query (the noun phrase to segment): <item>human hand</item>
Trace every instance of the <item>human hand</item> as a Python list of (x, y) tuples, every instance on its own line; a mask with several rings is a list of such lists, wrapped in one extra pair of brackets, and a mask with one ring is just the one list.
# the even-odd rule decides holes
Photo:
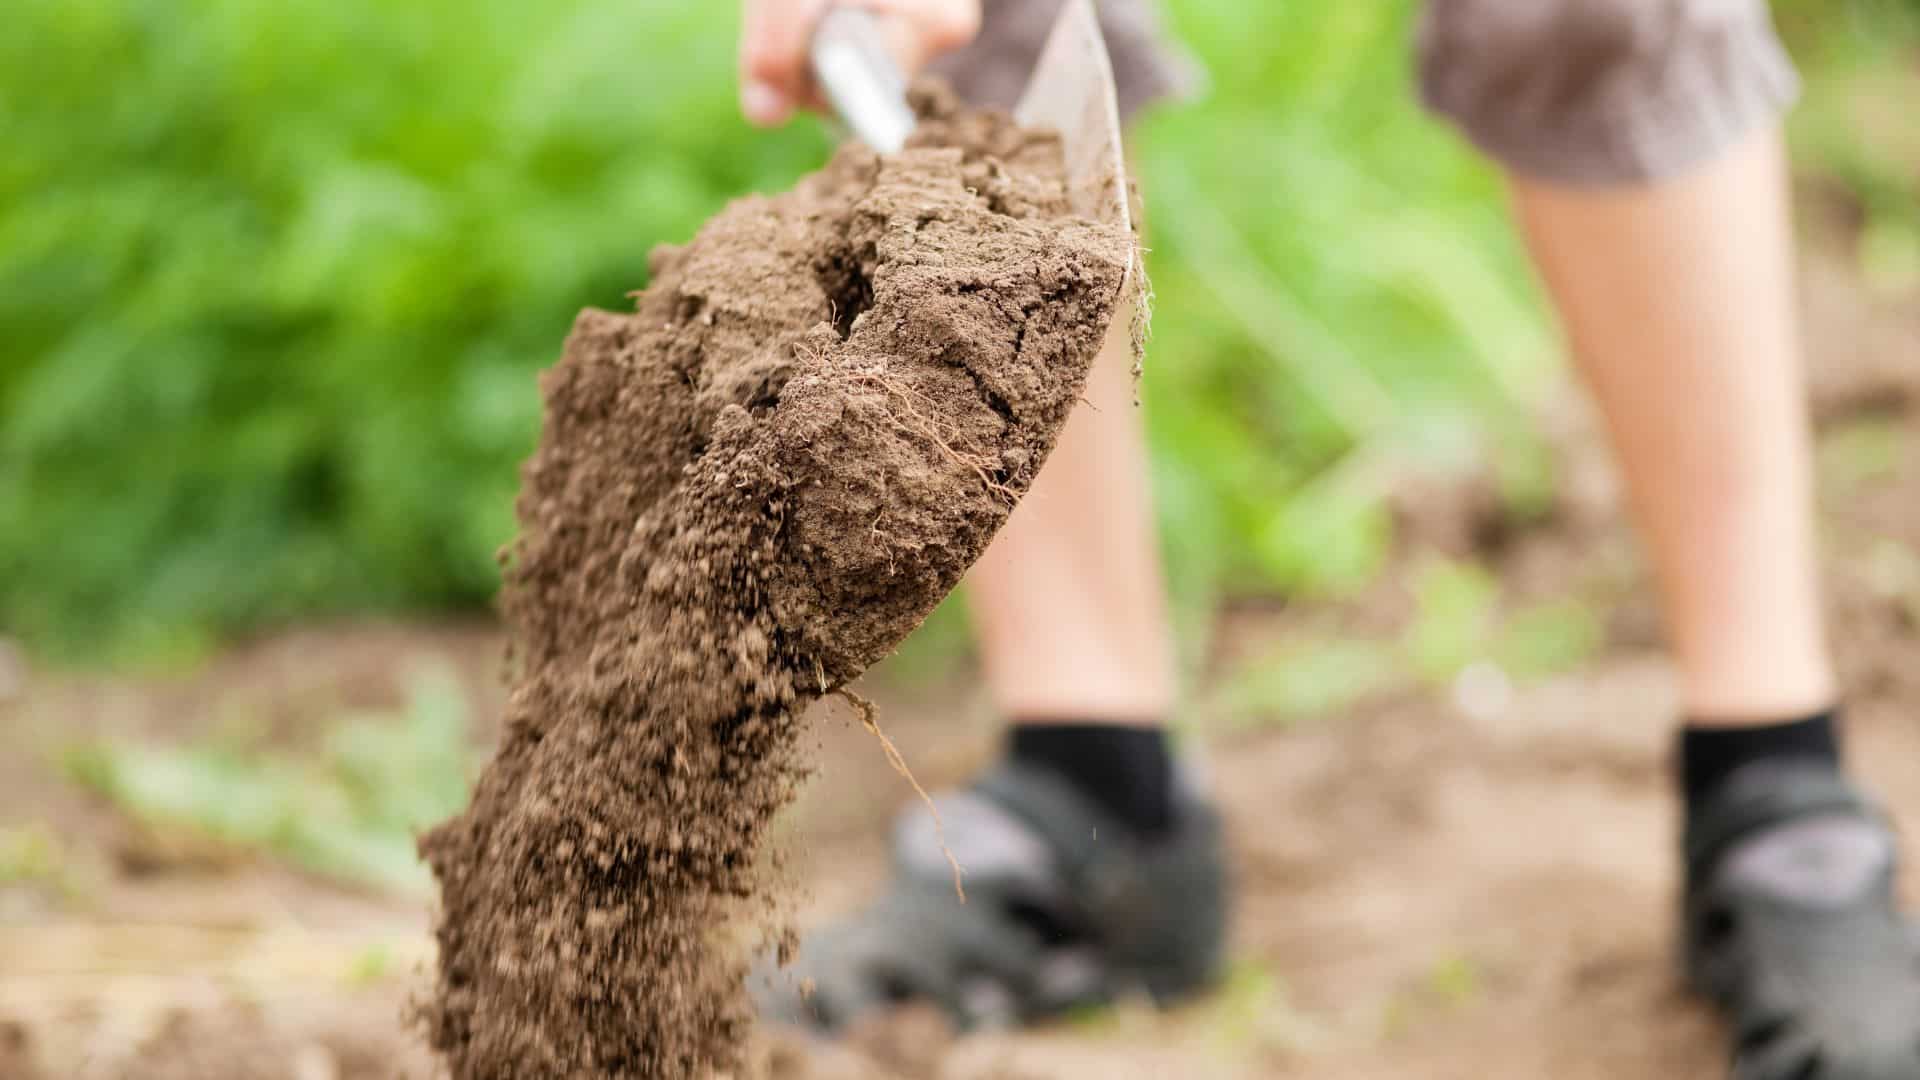
[[(820, 105), (808, 65), (809, 44), (816, 25), (837, 0), (743, 0), (743, 22), (739, 61), (741, 110), (756, 125), (773, 126), (783, 122), (798, 108)], [(912, 74), (938, 54), (968, 43), (977, 32), (980, 20), (980, 0), (858, 0), (858, 4), (878, 14), (893, 53), (903, 71)]]

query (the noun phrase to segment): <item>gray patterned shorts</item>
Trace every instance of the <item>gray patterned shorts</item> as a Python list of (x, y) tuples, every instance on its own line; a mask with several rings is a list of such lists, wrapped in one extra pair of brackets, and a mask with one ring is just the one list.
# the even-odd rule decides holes
[[(1516, 171), (1569, 183), (1618, 184), (1667, 177), (1710, 158), (1742, 135), (1779, 115), (1798, 91), (1795, 71), (1776, 37), (1765, 0), (1427, 0), (1417, 37), (1420, 89), (1427, 105), (1456, 124), (1477, 146)], [(982, 103), (1010, 105), (1023, 85), (1060, 0), (985, 0), (982, 33), (973, 44), (935, 65), (964, 96)], [(1161, 31), (1154, 0), (1098, 0), (1124, 113), (1194, 87), (1196, 68)]]

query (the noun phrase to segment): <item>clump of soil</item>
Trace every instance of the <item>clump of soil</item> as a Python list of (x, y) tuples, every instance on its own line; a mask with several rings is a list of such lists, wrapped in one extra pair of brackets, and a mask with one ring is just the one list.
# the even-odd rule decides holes
[(1033, 478), (1079, 393), (1123, 288), (1134, 241), (1123, 229), (1070, 216), (1059, 140), (923, 95), (925, 122), (908, 151), (884, 159), (853, 145), (786, 194), (735, 201), (684, 247), (661, 247), (634, 315), (584, 311), (544, 385), (546, 424), (517, 505), (522, 532), (508, 559), (504, 600), (519, 666), (501, 746), (467, 809), (421, 842), (441, 886), (438, 986), (423, 1015), (432, 1041), (458, 1077), (687, 1077), (735, 1065), (750, 1019), (741, 988), (759, 884), (755, 867), (771, 816), (793, 795), (801, 710), (890, 652), (960, 580)]
[(0, 1019), (0, 1077), (11, 1077), (17, 1080), (36, 1080), (40, 1075), (35, 1059), (31, 1036), (25, 1026), (15, 1021)]

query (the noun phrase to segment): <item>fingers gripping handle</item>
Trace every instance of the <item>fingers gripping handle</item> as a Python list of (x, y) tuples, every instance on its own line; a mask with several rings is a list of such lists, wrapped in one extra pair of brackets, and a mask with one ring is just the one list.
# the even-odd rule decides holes
[(824, 15), (810, 42), (810, 60), (816, 81), (840, 118), (856, 136), (881, 153), (900, 151), (916, 123), (906, 97), (906, 80), (888, 48), (883, 30), (873, 13), (862, 8), (839, 6)]

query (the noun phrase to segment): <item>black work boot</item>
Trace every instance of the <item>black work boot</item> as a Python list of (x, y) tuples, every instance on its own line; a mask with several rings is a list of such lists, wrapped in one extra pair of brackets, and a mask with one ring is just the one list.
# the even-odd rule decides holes
[(1920, 961), (1911, 929), (1894, 902), (1895, 842), (1886, 820), (1830, 763), (1789, 758), (1756, 762), (1733, 773), (1696, 809), (1686, 833), (1685, 960), (1692, 983), (1722, 1009), (1733, 1031), (1733, 1080), (1920, 1080)]
[(1018, 1025), (1137, 992), (1168, 1004), (1209, 986), (1220, 966), (1226, 917), (1227, 874), (1218, 816), (1189, 783), (1181, 780), (1172, 827), (1162, 836), (1143, 840), (1063, 779), (1046, 769), (1009, 760), (968, 787), (936, 798), (946, 843), (965, 871), (965, 902), (959, 898), (933, 817), (925, 807), (913, 808), (895, 827), (893, 887), (869, 909), (804, 940), (789, 970), (757, 972), (752, 981), (764, 1017), (833, 1032), (868, 1010), (919, 1000), (939, 1005), (961, 1029)]

